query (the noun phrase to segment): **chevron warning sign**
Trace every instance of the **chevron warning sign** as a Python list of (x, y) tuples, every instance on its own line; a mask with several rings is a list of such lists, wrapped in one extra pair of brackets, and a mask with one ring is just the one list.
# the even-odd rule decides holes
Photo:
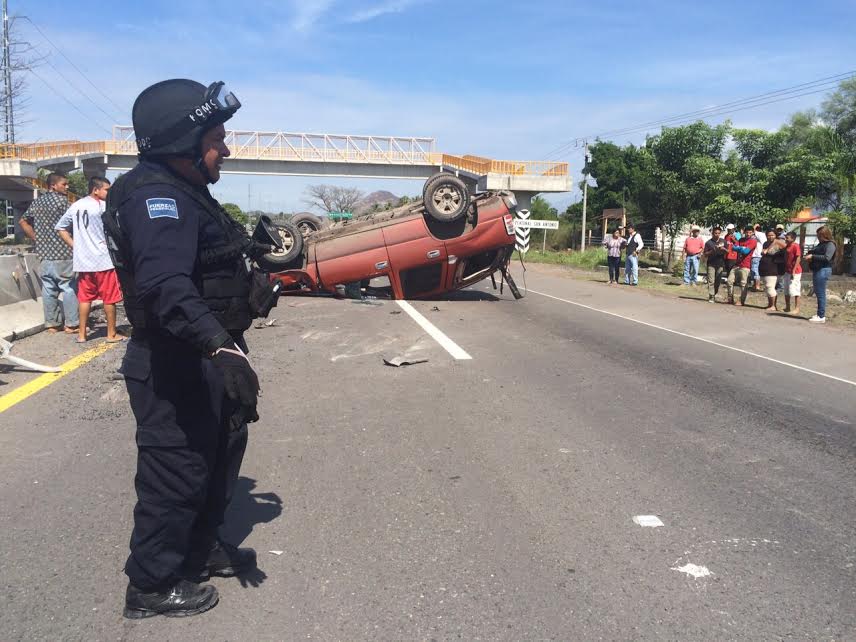
[[(521, 254), (525, 254), (528, 252), (530, 243), (530, 229), (515, 226), (516, 248)], [(528, 220), (531, 214), (529, 210), (522, 209), (517, 212), (518, 220)]]

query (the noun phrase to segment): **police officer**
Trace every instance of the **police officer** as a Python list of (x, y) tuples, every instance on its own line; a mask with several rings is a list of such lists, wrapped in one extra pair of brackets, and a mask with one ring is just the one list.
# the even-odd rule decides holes
[(129, 578), (124, 615), (130, 618), (195, 615), (215, 606), (219, 597), (214, 586), (199, 584), (212, 575), (233, 576), (256, 567), (256, 553), (251, 549), (240, 549), (219, 539), (218, 531), (235, 485), (247, 442), (247, 422), (257, 421), (256, 404), (260, 383), (248, 359), (243, 333), (253, 322), (250, 295), (253, 279), (250, 256), (271, 247), (256, 245), (210, 194), (206, 186), (219, 180), (221, 164), (228, 155), (223, 124), (241, 107), (236, 97), (220, 81), (207, 87), (191, 80), (176, 79), (160, 82), (142, 91), (132, 109), (140, 163), (118, 179), (110, 193), (104, 220), (110, 248), (125, 295), (125, 308), (134, 331), (121, 367), (137, 424), (136, 439), (138, 450), (134, 526), (125, 571)]

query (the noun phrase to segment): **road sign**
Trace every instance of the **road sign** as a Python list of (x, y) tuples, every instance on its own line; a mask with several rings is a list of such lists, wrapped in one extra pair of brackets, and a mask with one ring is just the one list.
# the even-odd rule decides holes
[(516, 248), (520, 254), (525, 254), (529, 251), (530, 231), (528, 227), (518, 227), (517, 224), (522, 221), (528, 221), (529, 217), (531, 214), (529, 210), (522, 209), (524, 210), (518, 210), (517, 215), (518, 218), (514, 220), (515, 226), (515, 230)]
[(520, 228), (539, 229), (559, 229), (559, 222), (551, 220), (544, 220), (530, 219), (526, 220), (518, 219), (514, 221), (515, 228), (522, 229)]

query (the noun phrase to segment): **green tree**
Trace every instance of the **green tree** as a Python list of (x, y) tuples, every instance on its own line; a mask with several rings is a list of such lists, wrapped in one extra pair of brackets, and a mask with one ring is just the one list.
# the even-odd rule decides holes
[(821, 109), (821, 115), (824, 121), (830, 125), (836, 132), (850, 144), (856, 146), (856, 77), (841, 82), (838, 89), (830, 94), (822, 104)]
[(238, 205), (233, 203), (224, 203), (222, 206), (232, 219), (244, 225), (247, 225), (249, 220), (248, 216), (244, 213)]
[(82, 171), (70, 172), (67, 176), (69, 185), (69, 191), (79, 197), (84, 197), (88, 195), (88, 181)]

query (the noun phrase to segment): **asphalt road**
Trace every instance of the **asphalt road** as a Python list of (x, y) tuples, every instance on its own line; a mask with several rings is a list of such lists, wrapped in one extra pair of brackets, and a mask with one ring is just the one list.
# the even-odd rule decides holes
[[(856, 640), (856, 557), (853, 513), (856, 497), (856, 334), (779, 317), (568, 279), (555, 269), (528, 270), (529, 295), (518, 303), (481, 285), (450, 300), (415, 302), (413, 307), (473, 358), (456, 360), (393, 301), (374, 305), (319, 299), (283, 299), (274, 313), (278, 324), (248, 334), (264, 392), (226, 534), (259, 550), (260, 571), (250, 578), (214, 580), (222, 600), (211, 612), (189, 619), (122, 620), (124, 565), (133, 504), (134, 428), (122, 382), (113, 378), (123, 349), (117, 347), (0, 414), (0, 629), (9, 640), (278, 639), (633, 639)], [(61, 362), (76, 349), (61, 337), (39, 335), (15, 345), (20, 356)], [(34, 376), (0, 367), (0, 395)], [(382, 365), (382, 358), (404, 355), (430, 361), (399, 369)], [(656, 515), (664, 525), (654, 528), (633, 523), (641, 515)]]

